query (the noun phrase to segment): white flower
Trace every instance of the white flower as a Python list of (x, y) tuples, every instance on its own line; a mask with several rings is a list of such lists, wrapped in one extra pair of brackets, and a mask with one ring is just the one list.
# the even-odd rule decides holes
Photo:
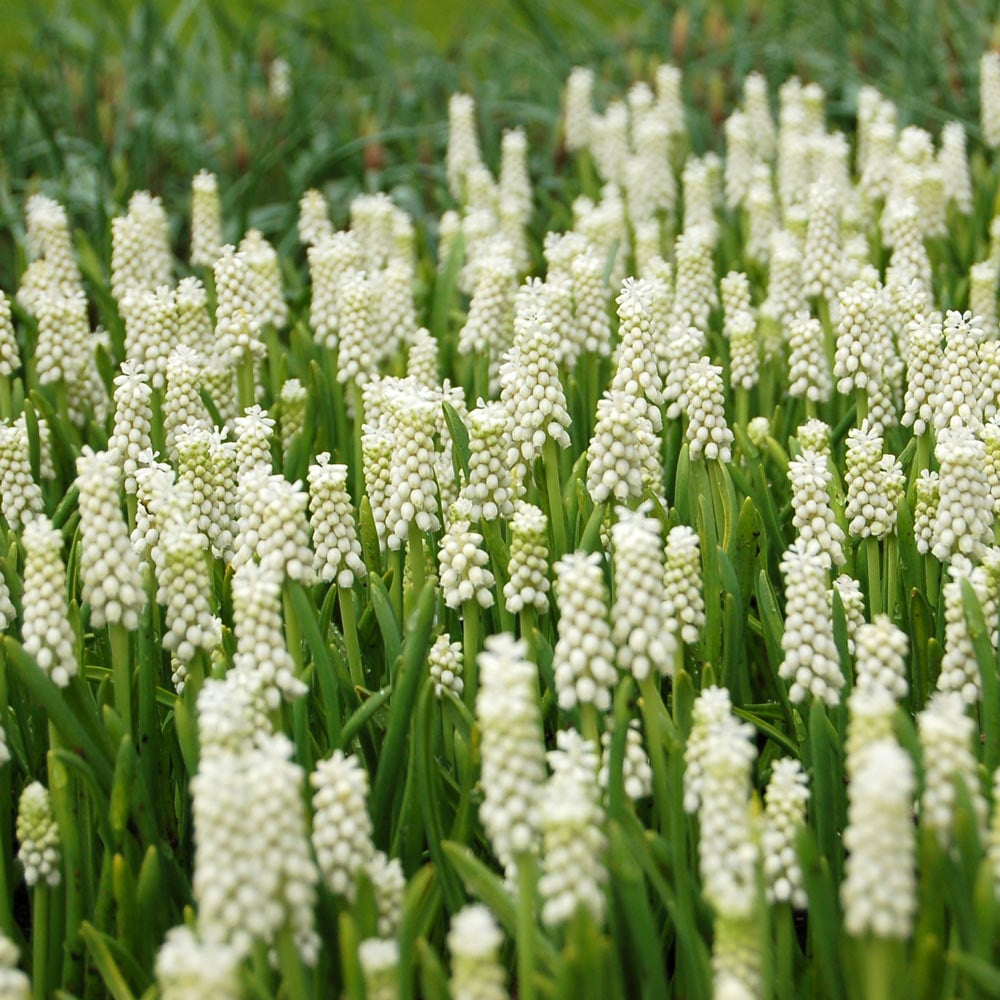
[(506, 973), (500, 958), (503, 934), (491, 912), (483, 904), (469, 904), (453, 915), (447, 939), (448, 948), (452, 958), (452, 972), (449, 984), (452, 1000), (507, 1000), (509, 995), (505, 987)]
[(165, 607), (165, 623), (167, 627), (162, 639), (164, 647), (175, 655), (182, 665), (190, 664), (199, 650), (212, 651), (221, 641), (221, 628), (213, 612), (214, 593), (207, 538), (190, 521), (191, 508), (182, 502), (183, 493), (176, 495), (157, 524), (159, 536), (153, 552), (158, 587), (156, 600)]
[(851, 537), (871, 537), (880, 538), (895, 531), (899, 501), (902, 497), (905, 483), (901, 465), (895, 457), (882, 452), (882, 438), (866, 419), (859, 428), (853, 428), (848, 432), (845, 476), (847, 495), (845, 512)]
[(843, 545), (845, 534), (836, 519), (830, 495), (832, 477), (827, 456), (821, 452), (805, 449), (799, 456), (789, 462), (788, 472), (792, 493), (793, 525), (804, 544), (816, 543), (828, 567), (842, 565), (844, 561)]
[(750, 773), (756, 753), (752, 740), (753, 727), (732, 715), (728, 690), (711, 686), (700, 693), (694, 704), (692, 728), (685, 751), (684, 807), (687, 812), (698, 812), (700, 831), (698, 841), (699, 864), (704, 896), (720, 916), (730, 918), (748, 918), (755, 908), (757, 868), (759, 853), (752, 827), (750, 807)]
[(480, 682), (476, 700), (476, 716), (482, 733), (481, 754), (481, 781), (484, 797), (479, 810), (482, 822), (498, 859), (504, 867), (508, 880), (515, 877), (518, 854), (537, 853), (539, 845), (539, 804), (545, 780), (544, 746), (537, 688), (537, 667), (526, 659), (526, 643), (504, 633), (486, 638), (484, 651), (479, 654)]
[(458, 642), (451, 642), (448, 634), (441, 634), (437, 638), (427, 653), (429, 673), (434, 685), (435, 694), (440, 700), (447, 691), (460, 699), (464, 689), (462, 644)]
[(848, 825), (842, 837), (848, 852), (841, 890), (845, 930), (855, 938), (870, 933), (876, 937), (905, 939), (910, 935), (916, 906), (915, 831), (912, 819), (913, 796), (915, 785), (913, 764), (907, 754), (891, 739), (882, 739), (871, 745), (848, 786)]
[(352, 275), (361, 271), (363, 264), (362, 248), (356, 235), (351, 232), (326, 232), (313, 234), (314, 225), (310, 223), (310, 239), (307, 251), (311, 289), (309, 320), (316, 341), (327, 349), (337, 348), (342, 283)]
[(15, 531), (22, 530), (26, 523), (43, 511), (43, 499), (40, 487), (33, 477), (29, 454), (29, 442), (26, 419), (19, 419), (14, 422), (0, 421), (0, 512), (10, 528)]
[(600, 804), (596, 769), (597, 749), (573, 730), (557, 732), (557, 749), (548, 755), (554, 772), (544, 787), (540, 802), (540, 823), (543, 839), (542, 869), (537, 889), (542, 900), (541, 919), (549, 928), (569, 923), (580, 906), (587, 910), (598, 927), (603, 926), (606, 903), (604, 887), (608, 880), (608, 873), (604, 859), (607, 843), (602, 829), (604, 818)]
[(380, 938), (368, 938), (358, 945), (358, 956), (362, 971), (366, 1000), (398, 1000), (399, 993), (398, 980), (399, 946), (395, 940)]
[(241, 993), (238, 969), (239, 957), (232, 947), (219, 943), (207, 944), (199, 938), (196, 932), (185, 924), (169, 930), (156, 958), (156, 975), (163, 1000), (198, 1000), (210, 996), (217, 1000), (239, 1000)]
[(855, 651), (855, 689), (861, 689), (878, 687), (888, 691), (897, 702), (906, 696), (908, 688), (906, 677), (906, 657), (909, 645), (907, 635), (893, 624), (886, 614), (876, 616), (871, 624), (863, 624), (857, 630), (854, 637)]
[(179, 346), (172, 351), (166, 364), (166, 390), (163, 400), (163, 418), (167, 450), (171, 457), (176, 458), (176, 439), (181, 430), (189, 426), (209, 430), (212, 426), (208, 412), (200, 396), (201, 374), (204, 366), (202, 358), (187, 346)]
[(980, 120), (985, 143), (992, 149), (1000, 148), (1000, 53), (989, 50), (983, 53), (980, 60)]
[(993, 506), (990, 484), (986, 477), (986, 446), (967, 427), (941, 428), (937, 435), (935, 456), (939, 464), (939, 498), (934, 526), (933, 555), (942, 562), (947, 562), (957, 553), (977, 561), (993, 539)]
[(315, 551), (315, 570), (320, 579), (329, 582), (335, 581), (340, 588), (351, 588), (356, 580), (364, 577), (367, 571), (362, 556), (361, 546), (356, 533), (352, 504), (346, 488), (348, 468), (344, 464), (330, 464), (330, 454), (326, 452), (317, 455), (315, 464), (310, 465), (308, 474), (312, 532)]
[(136, 489), (135, 476), (140, 454), (151, 447), (151, 391), (148, 375), (138, 362), (126, 359), (121, 366), (120, 374), (115, 377), (114, 399), (115, 403), (114, 428), (108, 442), (108, 450), (114, 454), (123, 474), (125, 493), (134, 494)]
[(840, 290), (841, 282), (841, 256), (837, 191), (828, 184), (816, 183), (809, 190), (809, 221), (801, 261), (803, 281), (806, 294), (813, 298), (823, 297), (832, 302)]
[(439, 550), (440, 584), (445, 603), (449, 608), (460, 608), (467, 602), (473, 601), (483, 608), (491, 607), (494, 602), (492, 590), (496, 579), (488, 569), (489, 555), (482, 547), (483, 536), (470, 529), (468, 521), (458, 520), (450, 525), (448, 530), (442, 537)]
[(333, 231), (329, 216), (329, 205), (324, 195), (316, 189), (309, 189), (300, 197), (299, 208), (298, 230), (300, 241), (308, 248), (319, 244), (323, 239), (332, 235)]
[(233, 623), (237, 642), (233, 662), (233, 669), (256, 675), (260, 692), (272, 711), (280, 709), (282, 699), (292, 700), (307, 693), (307, 685), (295, 675), (295, 662), (288, 648), (282, 629), (281, 576), (278, 567), (271, 562), (259, 565), (250, 560), (237, 568), (232, 579)]
[(60, 884), (62, 858), (60, 833), (54, 815), (48, 790), (37, 780), (23, 787), (17, 809), (16, 834), (19, 843), (18, 858), (24, 869), (25, 881), (30, 888), (41, 883), (54, 887)]
[(256, 942), (271, 946), (282, 929), (288, 927), (303, 962), (313, 965), (319, 952), (319, 940), (313, 925), (318, 872), (310, 851), (303, 794), (304, 772), (291, 758), (293, 746), (283, 734), (262, 737), (257, 746), (237, 752), (223, 750), (201, 759), (198, 772), (191, 780), (195, 846), (194, 895), (198, 905), (199, 925), (205, 944), (228, 943), (240, 957), (248, 955)]
[(981, 566), (972, 567), (965, 558), (955, 558), (948, 568), (950, 579), (943, 583), (945, 626), (945, 649), (937, 686), (940, 691), (959, 691), (966, 705), (975, 705), (981, 697), (981, 681), (976, 654), (965, 615), (961, 584), (964, 578), (969, 580), (982, 608), (984, 618), (988, 625), (996, 618), (998, 611), (998, 599), (985, 568)]
[(828, 706), (838, 705), (844, 681), (833, 633), (833, 624), (826, 592), (828, 569), (817, 547), (798, 540), (782, 556), (781, 569), (785, 582), (786, 600), (785, 625), (782, 640), (784, 656), (779, 672), (781, 678), (791, 683), (789, 699), (797, 705), (814, 697)]
[[(695, 327), (703, 333), (707, 333), (709, 313), (718, 303), (713, 256), (714, 233), (711, 227), (703, 223), (692, 228), (687, 226), (677, 239), (674, 247), (676, 274), (671, 326)], [(685, 199), (688, 195), (687, 169), (685, 169)]]
[(191, 223), (191, 242), (190, 261), (193, 266), (212, 267), (222, 245), (222, 221), (217, 176), (202, 169), (192, 180)]
[(129, 291), (137, 290), (151, 291), (162, 286), (172, 286), (172, 254), (170, 246), (168, 219), (161, 200), (147, 191), (135, 191), (130, 198), (126, 215), (112, 219), (111, 287), (115, 299), (120, 302)]
[(532, 504), (521, 503), (510, 521), (509, 558), (507, 568), (508, 579), (503, 588), (505, 607), (511, 614), (518, 614), (526, 607), (532, 607), (541, 615), (548, 611), (549, 573), (547, 534), (547, 519), (540, 509)]
[(663, 578), (667, 604), (667, 616), (671, 628), (676, 630), (681, 641), (689, 645), (696, 642), (705, 623), (705, 607), (702, 586), (702, 570), (699, 538), (696, 532), (687, 525), (675, 525), (668, 533), (665, 546)]
[(32, 994), (30, 981), (27, 975), (17, 968), (19, 949), (4, 933), (0, 931), (0, 995), (7, 1000), (31, 1000)]
[(934, 830), (942, 846), (946, 847), (951, 838), (957, 797), (956, 781), (962, 781), (970, 799), (980, 836), (985, 836), (988, 809), (980, 788), (977, 759), (972, 749), (973, 743), (978, 743), (978, 732), (975, 722), (967, 713), (967, 707), (957, 693), (939, 691), (931, 698), (926, 707), (917, 717), (924, 768), (924, 788), (920, 806), (921, 823)]
[(319, 762), (310, 778), (314, 790), (313, 803), (314, 814), (312, 840), (324, 882), (331, 893), (353, 903), (358, 875), (370, 865), (375, 854), (372, 823), (367, 811), (368, 775), (358, 760), (337, 750), (327, 759)]
[(0, 377), (10, 377), (20, 365), (19, 351), (12, 320), (9, 300), (4, 293), (0, 291)]
[(902, 425), (906, 427), (912, 426), (914, 435), (922, 435), (928, 427), (934, 424), (934, 400), (937, 389), (937, 382), (943, 363), (941, 316), (938, 312), (925, 316), (921, 316), (907, 324), (905, 339), (907, 363), (907, 380), (903, 414), (901, 420)]
[(412, 383), (400, 384), (400, 392), (386, 400), (386, 426), (393, 438), (390, 454), (390, 477), (385, 502), (385, 520), (389, 549), (399, 549), (405, 546), (411, 523), (421, 532), (440, 530), (438, 515), (438, 490), (435, 472), (435, 455), (434, 436), (440, 403), (433, 393)]
[(251, 560), (276, 568), (281, 576), (308, 585), (314, 581), (314, 554), (310, 546), (307, 515), (308, 496), (299, 482), (291, 483), (280, 475), (269, 475), (263, 467), (259, 467), (239, 482), (240, 501), (236, 550), (232, 562), (234, 570)]
[(712, 365), (709, 358), (703, 357), (700, 361), (690, 364), (687, 369), (683, 401), (688, 421), (686, 435), (691, 460), (706, 459), (728, 463), (731, 459), (732, 432), (727, 425), (725, 414), (725, 398), (721, 366)]
[(453, 94), (449, 100), (449, 129), (445, 165), (448, 188), (455, 201), (464, 206), (467, 202), (469, 172), (483, 165), (476, 128), (475, 116), (476, 112), (475, 101), (469, 94)]
[[(650, 760), (643, 745), (640, 725), (638, 719), (631, 719), (627, 729), (624, 756), (622, 762), (622, 779), (625, 793), (633, 802), (651, 796), (653, 787), (653, 775)], [(610, 781), (610, 759), (613, 734), (610, 729), (606, 729), (602, 734), (602, 754), (598, 780), (601, 787), (607, 791)]]
[(62, 536), (45, 515), (39, 514), (24, 527), (22, 541), (25, 552), (22, 601), (23, 613), (22, 635), (24, 650), (34, 658), (40, 668), (58, 687), (66, 687), (79, 670), (75, 647), (75, 638), (70, 622), (66, 594), (66, 572), (62, 557)]
[(775, 761), (765, 795), (765, 807), (761, 837), (761, 852), (769, 902), (788, 903), (798, 909), (805, 909), (808, 902), (804, 887), (804, 880), (796, 845), (798, 837), (805, 824), (806, 809), (809, 799), (808, 778), (799, 761), (793, 758), (782, 758)]
[(517, 460), (529, 468), (548, 440), (552, 440), (558, 448), (569, 448), (570, 440), (567, 430), (571, 422), (556, 360), (557, 334), (544, 316), (524, 315), (516, 322), (514, 345), (507, 354), (500, 370), (501, 398), (509, 415), (510, 433)]
[(225, 438), (225, 432), (188, 425), (179, 431), (175, 440), (178, 482), (189, 492), (193, 525), (208, 538), (214, 556), (230, 562), (234, 548), (238, 503), (237, 496), (237, 447)]
[(663, 477), (660, 459), (660, 442), (650, 418), (650, 408), (630, 392), (610, 390), (604, 393), (598, 402), (594, 431), (587, 450), (587, 489), (593, 501), (599, 504), (613, 498), (620, 503), (639, 499), (646, 488), (659, 498), (663, 492)]
[(510, 445), (507, 410), (498, 402), (484, 403), (480, 400), (479, 405), (468, 414), (469, 440), (469, 478), (461, 493), (462, 498), (468, 502), (467, 514), (471, 521), (504, 519), (508, 520), (514, 512), (513, 491), (507, 459)]
[(935, 429), (964, 426), (976, 431), (982, 421), (981, 399), (982, 395), (981, 372), (977, 353), (984, 334), (978, 320), (968, 312), (963, 314), (950, 309), (946, 314), (944, 323), (945, 345), (943, 362), (931, 401)]
[(591, 136), (590, 131), (592, 115), (592, 92), (594, 80), (594, 71), (587, 67), (574, 67), (566, 80), (564, 100), (564, 129), (566, 149), (571, 152), (578, 152), (587, 149)]
[(120, 480), (115, 455), (107, 451), (95, 453), (85, 445), (76, 461), (81, 543), (80, 554), (81, 587), (84, 600), (90, 604), (92, 624), (99, 627), (107, 623), (120, 624), (131, 631), (139, 626), (139, 614), (146, 603), (139, 558), (131, 544), (128, 527), (121, 509), (119, 496)]
[(577, 552), (566, 555), (555, 564), (557, 604), (559, 609), (558, 634), (553, 660), (553, 668), (559, 705), (564, 710), (570, 710), (578, 704), (593, 705), (605, 712), (611, 707), (611, 690), (618, 676), (614, 667), (615, 649), (608, 620), (608, 598), (599, 554)]

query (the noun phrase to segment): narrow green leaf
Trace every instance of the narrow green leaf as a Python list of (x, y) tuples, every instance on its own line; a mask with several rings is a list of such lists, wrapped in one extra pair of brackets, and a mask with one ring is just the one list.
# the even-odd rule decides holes
[(369, 582), (372, 607), (380, 628), (385, 655), (386, 667), (391, 671), (399, 656), (401, 641), (399, 626), (390, 596), (380, 576), (369, 574)]
[(961, 582), (963, 609), (978, 663), (982, 689), (981, 722), (984, 741), (983, 763), (988, 773), (993, 774), (1000, 765), (1000, 704), (998, 692), (997, 659), (979, 600), (971, 581), (964, 577)]
[(119, 966), (113, 953), (114, 942), (106, 935), (97, 930), (88, 922), (84, 921), (79, 932), (84, 941), (105, 986), (113, 1000), (134, 1000), (134, 995)]
[(414, 706), (426, 665), (426, 658), (436, 605), (436, 593), (433, 583), (429, 581), (419, 596), (402, 650), (394, 684), (394, 695), (390, 706), (389, 721), (380, 757), (371, 799), (371, 807), (377, 838), (383, 847), (390, 842), (392, 821), (391, 808), (399, 776), (405, 773), (404, 746), (411, 724)]
[(90, 736), (68, 705), (61, 692), (40, 669), (35, 662), (11, 636), (4, 636), (2, 640), (6, 657), (20, 683), (28, 692), (34, 701), (43, 708), (49, 720), (58, 731), (68, 747), (81, 756), (90, 764), (103, 791), (110, 792), (112, 777), (110, 757)]
[(963, 952), (951, 951), (947, 953), (947, 961), (959, 970), (974, 983), (975, 987), (989, 997), (1000, 998), (1000, 969), (994, 963)]
[(469, 432), (459, 414), (449, 402), (443, 401), (442, 405), (447, 425), (452, 438), (453, 446), (462, 471), (467, 479), (469, 474)]

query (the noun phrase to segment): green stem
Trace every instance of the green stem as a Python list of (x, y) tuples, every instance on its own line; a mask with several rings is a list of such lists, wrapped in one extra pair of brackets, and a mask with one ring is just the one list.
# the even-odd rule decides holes
[(669, 815), (667, 766), (659, 717), (662, 701), (656, 677), (651, 673), (640, 682), (641, 709), (654, 780), (654, 799), (659, 827), (663, 829)]
[(47, 977), (47, 957), (49, 938), (49, 889), (46, 883), (42, 881), (35, 884), (32, 891), (32, 931), (31, 929), (33, 996), (34, 1000), (47, 1000), (49, 995)]
[(344, 638), (347, 651), (349, 668), (352, 681), (356, 687), (365, 688), (366, 682), (363, 671), (358, 635), (353, 592), (352, 588), (338, 587), (338, 595)]
[(868, 417), (869, 413), (869, 401), (867, 391), (859, 388), (855, 390), (856, 414), (856, 425), (859, 429)]
[(500, 554), (502, 542), (499, 521), (482, 519), (480, 523), (482, 533), (487, 550), (491, 558), (491, 568), (495, 579), (496, 609), (501, 631), (508, 632), (514, 632), (514, 616), (506, 609), (506, 600), (504, 596), (504, 588), (509, 579), (506, 566), (501, 564), (501, 558)]
[(9, 376), (2, 376), (0, 379), (0, 420), (10, 420), (13, 416), (12, 410), (11, 389), (11, 380)]
[(519, 1000), (535, 1000), (534, 970), (535, 962), (534, 949), (536, 881), (535, 862), (530, 854), (525, 853), (519, 856), (516, 863), (518, 878), (518, 893), (516, 919), (517, 923), (517, 958), (518, 996)]
[[(11, 880), (12, 871), (10, 862), (13, 857), (12, 836), (12, 810), (7, 809), (0, 820), (0, 930), (13, 940), (15, 936), (15, 925), (13, 915)], [(5, 646), (0, 645), (0, 705), (6, 713), (8, 702)], [(11, 767), (1, 767), (0, 772), (0, 801), (11, 802)]]
[(895, 536), (888, 536), (885, 543), (885, 553), (886, 583), (884, 608), (890, 618), (894, 617), (897, 595), (897, 584), (899, 562), (897, 553), (898, 543)]
[[(53, 973), (62, 980), (63, 984), (73, 990), (78, 989), (82, 982), (83, 963), (78, 936), (84, 913), (84, 897), (86, 880), (83, 847), (82, 831), (89, 828), (81, 814), (81, 808), (85, 800), (75, 795), (67, 768), (50, 752), (47, 763), (51, 803), (60, 834), (64, 866), (65, 942), (62, 969), (55, 953), (50, 957), (53, 961)], [(50, 722), (50, 747), (54, 750), (62, 744), (58, 735)], [(55, 917), (50, 913), (51, 923), (50, 932), (55, 929)]]
[(880, 1000), (884, 998), (899, 995), (899, 984), (897, 980), (897, 959), (900, 945), (895, 941), (872, 936), (862, 942), (864, 985), (863, 992), (866, 1000)]
[(941, 563), (934, 557), (930, 554), (924, 561), (926, 576), (926, 586), (928, 603), (932, 610), (937, 609), (940, 589)]
[(238, 399), (240, 411), (244, 412), (256, 402), (256, 383), (253, 354), (248, 350), (244, 350), (243, 354), (237, 366), (237, 377)]
[(283, 600), (285, 643), (295, 665), (295, 676), (301, 679), (304, 669), (302, 643), (302, 630), (294, 609), (289, 591), (289, 586), (287, 581), (283, 587), (282, 596)]
[(581, 726), (582, 734), (585, 739), (593, 742), (597, 748), (600, 748), (600, 729), (599, 718), (596, 707), (592, 704), (582, 704), (580, 708)]
[(735, 422), (742, 427), (746, 427), (749, 419), (749, 393), (746, 387), (740, 386), (735, 389)]
[(283, 995), (290, 1000), (309, 1000), (312, 995), (308, 974), (294, 941), (290, 928), (286, 926), (282, 929), (277, 938), (277, 952), (282, 979)]
[(543, 449), (544, 474), (549, 504), (549, 516), (553, 537), (553, 549), (551, 556), (553, 562), (567, 552), (566, 541), (565, 513), (563, 509), (558, 457), (555, 441), (547, 437)]
[(111, 649), (113, 682), (115, 707), (127, 731), (134, 735), (131, 699), (132, 665), (130, 651), (130, 634), (120, 623), (112, 623), (107, 626)]
[(426, 571), (424, 547), (422, 534), (414, 521), (411, 521), (408, 528), (407, 556), (409, 560), (411, 575), (411, 586), (408, 591), (405, 603), (407, 612), (411, 609), (412, 602), (416, 600), (422, 592), (426, 579)]
[(793, 996), (794, 950), (794, 931), (791, 907), (787, 904), (780, 904), (774, 908), (774, 917), (776, 937), (776, 964), (774, 980), (776, 1000), (788, 1000)]
[(353, 498), (355, 505), (359, 505), (360, 501), (366, 490), (364, 475), (363, 452), (362, 441), (364, 421), (364, 408), (363, 397), (361, 388), (356, 382), (352, 382), (350, 388), (351, 403), (353, 412), (352, 439), (354, 462), (354, 484), (355, 492)]
[(463, 695), (466, 706), (474, 713), (475, 703), (478, 684), (478, 657), (480, 637), (480, 609), (478, 603), (474, 600), (467, 600), (463, 606), (463, 645), (464, 667), (464, 686)]
[(879, 541), (873, 537), (867, 537), (863, 543), (865, 548), (868, 568), (868, 584), (870, 616), (873, 618), (882, 611), (881, 580), (879, 554)]
[(391, 588), (391, 594), (392, 604), (398, 621), (402, 626), (403, 618), (403, 598), (404, 552), (402, 548), (394, 549), (389, 548), (388, 553), (388, 560), (392, 569)]
[(820, 321), (823, 332), (824, 347), (828, 368), (831, 373), (834, 369), (836, 346), (836, 338), (830, 314), (830, 308), (829, 303), (825, 296), (821, 294), (816, 301), (815, 306), (816, 314)]

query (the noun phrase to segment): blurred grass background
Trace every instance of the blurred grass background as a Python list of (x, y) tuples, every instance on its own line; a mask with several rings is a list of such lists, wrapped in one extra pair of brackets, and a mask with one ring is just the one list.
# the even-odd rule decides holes
[[(419, 220), (429, 221), (447, 202), (443, 174), (447, 97), (462, 88), (477, 98), (486, 160), (496, 166), (501, 128), (518, 123), (528, 128), (545, 227), (545, 204), (563, 202), (558, 123), (561, 85), (572, 65), (592, 64), (599, 72), (598, 99), (617, 95), (663, 60), (683, 68), (693, 148), (721, 148), (721, 122), (751, 68), (764, 72), (773, 88), (793, 72), (826, 87), (833, 124), (850, 127), (859, 86), (873, 83), (900, 106), (902, 119), (934, 128), (955, 117), (976, 133), (978, 59), (996, 39), (999, 0), (835, 0), (817, 5), (788, 0), (698, 0), (682, 5), (646, 0), (627, 0), (611, 5), (592, 0), (487, 0), (474, 4), (405, 0), (379, 3), (260, 0), (8, 0), (0, 43), (0, 287), (11, 290), (22, 267), (18, 240), (25, 196), (39, 188), (66, 203), (74, 224), (99, 250), (107, 250), (109, 220), (138, 188), (161, 194), (179, 228), (192, 175), (203, 166), (219, 174), (233, 239), (254, 224), (289, 254), (295, 248), (296, 199), (311, 185), (324, 188), (341, 223), (352, 195), (362, 189), (386, 189)], [(279, 56), (291, 65), (292, 93), (285, 104), (270, 98), (267, 83), (269, 67)]]

